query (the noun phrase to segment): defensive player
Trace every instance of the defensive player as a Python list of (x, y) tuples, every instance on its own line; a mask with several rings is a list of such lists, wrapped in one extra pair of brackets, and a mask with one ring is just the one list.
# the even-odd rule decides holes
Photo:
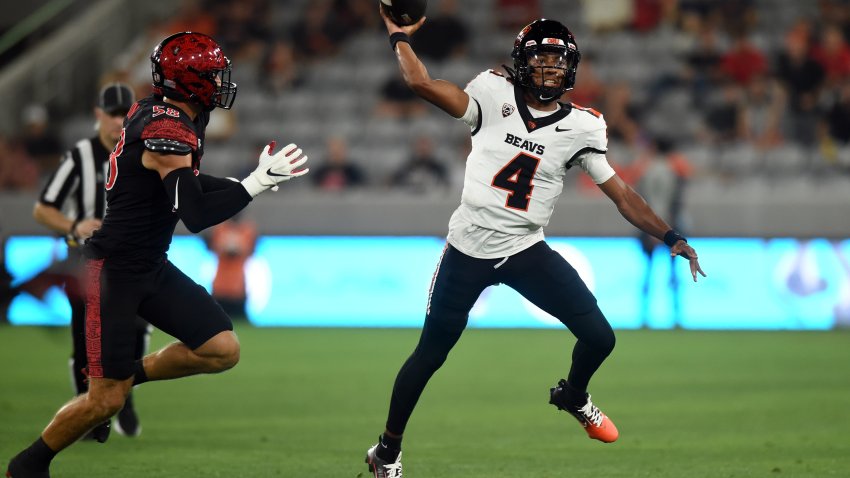
[[(242, 183), (199, 173), (209, 113), (217, 107), (231, 109), (238, 87), (230, 81), (231, 63), (213, 39), (201, 33), (183, 32), (166, 37), (151, 54), (154, 94), (135, 103), (127, 114), (120, 139), (110, 157), (106, 184), (108, 208), (101, 228), (95, 232), (84, 248), (87, 272), (86, 325), (88, 359), (89, 391), (63, 406), (38, 439), (9, 462), (7, 476), (14, 478), (48, 477), (52, 457), (121, 409), (132, 386), (148, 381), (172, 379), (202, 373), (219, 373), (236, 365), (241, 350), (229, 318), (204, 289), (192, 281), (167, 260), (166, 253), (178, 219), (195, 233), (228, 219), (246, 206), (254, 197), (284, 181), (308, 173), (303, 166), (308, 158), (293, 143), (274, 154), (274, 141), (260, 153), (259, 166)], [(133, 360), (134, 322), (137, 314), (179, 340), (140, 360)]]
[[(72, 352), (70, 364), (76, 395), (84, 394), (88, 388), (88, 380), (84, 373), (87, 367), (85, 320), (85, 299), (79, 279), (78, 269), (81, 257), (81, 247), (101, 224), (106, 204), (104, 187), (109, 155), (120, 138), (124, 118), (135, 102), (133, 93), (129, 86), (119, 83), (112, 83), (101, 89), (95, 109), (97, 134), (93, 137), (80, 140), (64, 156), (62, 162), (45, 186), (32, 214), (36, 220), (56, 232), (65, 235), (68, 248), (68, 258), (59, 265), (61, 276), (65, 276), (65, 289), (71, 308)], [(141, 429), (130, 393), (127, 398), (125, 405), (117, 415), (116, 430), (125, 436), (139, 436)], [(136, 319), (136, 326), (134, 358), (139, 359), (145, 354), (150, 333), (148, 324), (143, 319)], [(85, 438), (104, 442), (109, 434), (111, 424), (107, 421), (93, 429)]]
[(412, 26), (399, 27), (382, 13), (405, 82), (416, 94), (469, 125), (472, 133), (472, 149), (467, 160), (461, 205), (451, 217), (447, 243), (432, 280), (420, 342), (398, 373), (393, 389), (385, 431), (367, 452), (366, 460), (375, 477), (402, 477), (401, 440), (410, 416), (429, 379), (442, 364), (466, 326), (469, 311), (485, 288), (503, 282), (563, 323), (577, 338), (568, 376), (550, 390), (550, 403), (576, 417), (591, 438), (612, 443), (619, 435), (612, 421), (593, 404), (587, 391), (588, 382), (615, 345), (614, 333), (597, 305), (596, 300), (570, 264), (545, 244), (542, 228), (548, 223), (568, 169), (577, 166), (588, 173), (630, 223), (670, 245), (672, 254), (688, 258), (693, 279), (702, 272), (693, 247), (648, 207), (647, 203), (615, 174), (605, 158), (607, 142), (605, 121), (598, 112), (572, 104), (561, 104), (557, 100), (574, 85), (580, 54), (573, 34), (558, 21), (540, 19), (526, 26), (516, 38), (512, 54), (514, 66), (506, 69), (509, 76), (486, 70), (470, 82), (464, 90), (447, 81), (431, 79), (409, 44), (409, 36), (423, 24), (424, 18)]

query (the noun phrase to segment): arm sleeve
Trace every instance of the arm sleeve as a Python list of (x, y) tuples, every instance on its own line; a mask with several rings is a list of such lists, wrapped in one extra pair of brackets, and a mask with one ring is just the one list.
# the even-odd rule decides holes
[(204, 193), (213, 192), (241, 186), (241, 183), (237, 180), (233, 178), (221, 178), (203, 174), (199, 174), (197, 177), (201, 185), (201, 188)]
[(191, 232), (197, 233), (209, 227), (220, 223), (230, 218), (243, 209), (252, 199), (249, 193), (238, 183), (239, 187), (232, 187), (215, 191), (205, 192), (202, 188), (202, 184), (191, 168), (186, 167), (177, 169), (169, 173), (163, 180), (164, 187), (172, 202), (173, 207), (182, 221)]

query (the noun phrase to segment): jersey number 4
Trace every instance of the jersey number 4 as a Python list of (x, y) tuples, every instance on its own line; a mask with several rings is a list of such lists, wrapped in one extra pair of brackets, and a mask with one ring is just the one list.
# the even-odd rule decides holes
[(528, 209), (533, 189), (533, 179), (541, 159), (522, 152), (516, 156), (495, 175), (491, 183), (493, 187), (507, 191), (509, 193), (506, 200), (505, 207), (511, 209), (527, 211)]

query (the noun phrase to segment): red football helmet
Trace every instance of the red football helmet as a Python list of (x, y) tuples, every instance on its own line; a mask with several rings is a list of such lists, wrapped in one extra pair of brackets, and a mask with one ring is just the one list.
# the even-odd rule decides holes
[(231, 67), (230, 61), (223, 53), (219, 45), (209, 35), (193, 32), (180, 32), (165, 38), (154, 50), (151, 55), (154, 94), (202, 105), (208, 112), (217, 107), (227, 109), (232, 107), (237, 91), (237, 85), (230, 81)]

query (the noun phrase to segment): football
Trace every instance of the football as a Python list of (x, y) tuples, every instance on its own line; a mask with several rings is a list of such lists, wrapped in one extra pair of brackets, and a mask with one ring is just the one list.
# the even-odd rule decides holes
[(426, 8), (427, 0), (380, 0), (383, 11), (392, 21), (398, 25), (403, 26), (411, 25), (417, 22), (424, 16)]

